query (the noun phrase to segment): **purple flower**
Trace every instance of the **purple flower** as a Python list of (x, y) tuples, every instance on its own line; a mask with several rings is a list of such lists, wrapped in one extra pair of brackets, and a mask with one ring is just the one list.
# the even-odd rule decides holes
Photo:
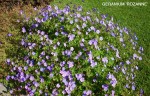
[(9, 37), (13, 35), (10, 33), (7, 34), (8, 38)]
[(93, 42), (93, 40), (90, 40), (89, 43), (91, 46)]
[(11, 63), (10, 59), (6, 59), (6, 63), (9, 64)]
[(52, 95), (50, 96), (58, 96), (58, 93), (57, 89), (53, 89), (52, 91)]
[(11, 95), (13, 92), (13, 90), (8, 91), (10, 92)]
[(92, 93), (92, 91), (90, 90), (85, 90), (84, 92), (83, 90), (83, 95), (81, 96), (85, 96), (93, 94)]
[(39, 83), (37, 82), (33, 82), (34, 86), (37, 87), (39, 86)]
[(55, 32), (55, 35), (58, 36), (60, 34), (57, 32)]
[(63, 62), (60, 62), (60, 66), (63, 67), (65, 65), (65, 61), (61, 61)]
[(83, 74), (77, 74), (74, 76), (78, 79), (76, 80), (80, 80), (80, 82), (84, 82), (86, 80), (83, 78)]
[(128, 59), (126, 62), (129, 66), (130, 62)]
[(91, 26), (90, 28), (91, 30), (95, 31), (95, 30), (94, 26)]
[(126, 83), (125, 88), (129, 88), (129, 84), (127, 84)]
[(111, 80), (110, 83), (110, 85), (111, 83), (113, 87), (115, 87), (117, 83), (117, 81), (113, 74), (110, 73), (106, 76), (108, 77), (106, 78)]
[(46, 56), (46, 59), (49, 59), (50, 57), (51, 56)]
[(89, 61), (92, 61), (93, 56), (91, 50), (88, 55), (89, 57)]
[(82, 11), (82, 6), (78, 6), (77, 10), (80, 11)]
[(105, 58), (102, 58), (102, 62), (107, 64), (108, 62), (108, 61), (107, 57), (103, 57)]
[(33, 52), (32, 51), (32, 55), (35, 55), (37, 53)]
[(34, 76), (30, 76), (30, 81), (33, 81), (34, 80)]
[(125, 69), (123, 67), (122, 70), (123, 74), (126, 74)]
[(81, 14), (78, 13), (77, 16), (79, 19), (81, 16)]
[(66, 94), (66, 91), (64, 90), (63, 89), (62, 94)]
[(97, 46), (97, 40), (95, 39), (93, 39), (89, 41), (89, 45), (90, 45), (94, 44), (92, 45)]
[(140, 96), (142, 96), (144, 94), (144, 90), (142, 89), (140, 89)]
[(99, 34), (100, 32), (100, 30), (96, 30), (96, 33)]
[(52, 8), (49, 4), (47, 7), (48, 11), (52, 11)]
[(134, 59), (138, 58), (137, 54), (134, 53), (133, 55), (133, 59)]
[(42, 90), (39, 90), (39, 93), (42, 94), (43, 93)]
[(81, 42), (80, 45), (82, 47), (84, 47), (84, 43)]
[(116, 34), (113, 32), (111, 32), (111, 36), (116, 37)]
[(91, 63), (91, 67), (95, 67), (97, 64), (98, 63), (93, 61), (95, 60), (92, 60)]
[(120, 38), (120, 42), (123, 42), (123, 38)]
[(40, 71), (43, 72), (44, 72), (45, 68), (40, 68)]
[(44, 82), (44, 80), (41, 76), (40, 81), (40, 82)]
[(67, 62), (67, 63), (69, 66), (69, 68), (72, 68), (74, 66), (74, 62), (70, 61)]
[(22, 67), (18, 67), (19, 72), (23, 71), (22, 70)]
[(111, 82), (110, 82), (114, 88), (116, 86), (117, 82), (116, 80), (111, 80)]
[(94, 78), (93, 81), (94, 82), (98, 81)]
[(45, 63), (47, 62), (43, 63), (45, 67), (47, 67), (47, 63)]
[(43, 31), (41, 31), (41, 35), (45, 35), (45, 32)]
[(72, 52), (69, 50), (65, 50), (65, 54), (68, 56), (71, 56)]
[(132, 85), (132, 90), (135, 90), (135, 85)]
[(84, 82), (86, 80), (83, 78), (84, 77), (80, 78), (80, 82)]
[(60, 73), (60, 75), (61, 73), (63, 77), (65, 77), (71, 74), (70, 73), (69, 71), (65, 71), (61, 70)]
[(63, 78), (62, 82), (65, 84), (66, 87), (68, 84), (68, 80), (67, 82), (66, 78)]
[(24, 67), (25, 72), (28, 68), (27, 66), (24, 66)]
[(49, 77), (52, 78), (54, 75), (55, 74), (50, 73)]
[(107, 84), (103, 84), (105, 85), (102, 85), (102, 87), (104, 90), (105, 91), (109, 90), (108, 89), (108, 85)]
[(22, 30), (23, 33), (27, 32), (26, 31), (25, 27), (23, 27)]
[(58, 47), (60, 44), (60, 42), (57, 42)]
[(7, 82), (10, 78), (9, 74), (6, 78)]
[(75, 37), (75, 35), (73, 34), (69, 35), (68, 34), (69, 41), (72, 41)]
[(74, 49), (74, 47), (70, 47), (70, 50), (73, 51)]
[(106, 26), (106, 24), (103, 19), (102, 21), (101, 19), (100, 23), (105, 26)]
[(84, 22), (82, 25), (82, 28), (85, 28), (87, 26)]
[(55, 86), (58, 88), (60, 88), (60, 84), (59, 83)]

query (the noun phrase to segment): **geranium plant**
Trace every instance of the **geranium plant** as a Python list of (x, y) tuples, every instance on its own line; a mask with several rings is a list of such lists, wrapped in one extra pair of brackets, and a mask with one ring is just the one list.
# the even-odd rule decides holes
[[(39, 14), (35, 17), (27, 19), (26, 17), (20, 21), (23, 25), (20, 31), (20, 35), (21, 39), (18, 39), (19, 43), (16, 48), (15, 54), (9, 55), (6, 61), (10, 69), (10, 72), (6, 78), (10, 87), (10, 94), (25, 94), (31, 96), (43, 96), (43, 95), (47, 96), (51, 95), (54, 96), (73, 95), (78, 96), (82, 95), (85, 96), (118, 95), (122, 95), (125, 91), (132, 95), (136, 88), (135, 84), (134, 79), (136, 75), (136, 70), (138, 70), (138, 60), (142, 60), (141, 53), (142, 55), (143, 48), (137, 45), (137, 37), (130, 32), (126, 27), (122, 28), (117, 24), (115, 24), (112, 17), (110, 18), (105, 15), (100, 14), (91, 11), (87, 12), (83, 11), (82, 6), (76, 8), (72, 8), (67, 5), (64, 9), (60, 9), (56, 6), (51, 7), (50, 5), (40, 10), (38, 10)], [(23, 12), (22, 14), (23, 18), (24, 16)]]

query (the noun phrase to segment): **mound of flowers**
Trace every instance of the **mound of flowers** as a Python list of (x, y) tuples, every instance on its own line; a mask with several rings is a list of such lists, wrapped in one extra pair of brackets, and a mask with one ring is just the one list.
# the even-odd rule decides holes
[(127, 92), (131, 94), (136, 90), (134, 79), (136, 77), (136, 73), (138, 69), (138, 61), (142, 59), (141, 55), (143, 50), (143, 48), (137, 45), (137, 37), (130, 32), (126, 27), (122, 28), (117, 24), (113, 23), (113, 17), (109, 18), (105, 15), (102, 15), (91, 11), (87, 12), (83, 11), (82, 6), (76, 8), (72, 8), (67, 5), (64, 9), (60, 9), (56, 6), (50, 6), (50, 5), (40, 10), (38, 10), (39, 14), (35, 17), (29, 19), (25, 18), (21, 22), (25, 23), (24, 24), (20, 31), (21, 39), (16, 47), (17, 53), (12, 56), (8, 56), (6, 62), (9, 67), (9, 73), (6, 79), (10, 88), (10, 94), (24, 94), (30, 96), (61, 96), (65, 95), (86, 96), (102, 96), (104, 95), (109, 96), (120, 95), (124, 92)]

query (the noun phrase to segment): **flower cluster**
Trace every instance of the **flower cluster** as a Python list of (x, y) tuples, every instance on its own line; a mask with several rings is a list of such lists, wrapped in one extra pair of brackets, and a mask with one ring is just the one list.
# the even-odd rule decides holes
[[(97, 17), (97, 13), (94, 14), (92, 11), (86, 12), (83, 11), (82, 6), (72, 9), (68, 5), (64, 9), (60, 9), (56, 6), (51, 6), (49, 5), (38, 12), (40, 13), (35, 17), (28, 19), (23, 20), (24, 25), (21, 29), (21, 33), (22, 37), (19, 43), (18, 47), (17, 52), (12, 58), (10, 55), (6, 61), (10, 69), (10, 71), (6, 79), (11, 86), (10, 94), (15, 94), (19, 93), (31, 96), (38, 95), (36, 96), (43, 95), (47, 96), (52, 95), (52, 96), (65, 95), (77, 95), (89, 96), (93, 95), (97, 96), (101, 94), (110, 95), (114, 96), (115, 94), (118, 95), (126, 89), (130, 89), (134, 90), (136, 89), (134, 81), (136, 74), (136, 70), (138, 70), (138, 60), (142, 60), (142, 56), (143, 48), (138, 46), (137, 41), (137, 37), (133, 35), (126, 27), (122, 28), (118, 25), (113, 22), (113, 18), (109, 18), (105, 15), (100, 15), (100, 17)], [(121, 92), (116, 93), (116, 89)]]

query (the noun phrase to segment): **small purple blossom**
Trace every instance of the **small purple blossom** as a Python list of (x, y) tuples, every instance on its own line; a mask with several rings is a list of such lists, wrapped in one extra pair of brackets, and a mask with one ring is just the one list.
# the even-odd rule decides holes
[(72, 41), (75, 37), (75, 35), (73, 34), (69, 35), (68, 34), (69, 41)]
[(33, 82), (34, 86), (37, 87), (39, 86), (39, 83), (37, 82)]
[(34, 76), (30, 76), (30, 81), (33, 81), (34, 80)]
[(11, 63), (10, 59), (6, 59), (6, 63), (9, 64)]
[(107, 57), (103, 57), (105, 58), (102, 58), (102, 62), (107, 64), (108, 62), (108, 61)]
[(112, 92), (111, 96), (115, 96), (115, 91), (113, 89)]
[(67, 63), (69, 66), (69, 68), (72, 68), (74, 66), (74, 62), (70, 61), (67, 62)]
[(26, 31), (25, 27), (23, 27), (22, 30), (23, 33), (27, 32)]
[(78, 79), (76, 80), (80, 80), (82, 82), (86, 81), (85, 80), (83, 76), (83, 74), (77, 74), (74, 76)]
[(92, 92), (91, 90), (85, 90), (84, 92), (83, 90), (83, 95), (81, 96), (89, 96), (93, 93)]
[(10, 33), (8, 33), (7, 36), (10, 37), (13, 35)]
[(102, 85), (102, 88), (105, 90), (103, 91), (107, 91), (109, 86), (107, 84), (103, 84), (105, 85)]

